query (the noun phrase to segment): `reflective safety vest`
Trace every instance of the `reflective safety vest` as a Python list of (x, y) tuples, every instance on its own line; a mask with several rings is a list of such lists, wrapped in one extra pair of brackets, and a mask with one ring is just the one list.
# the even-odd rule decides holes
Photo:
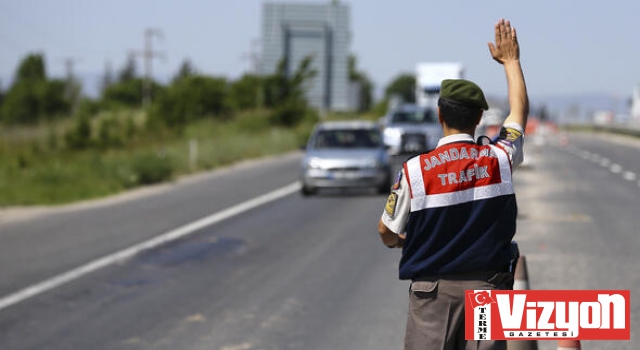
[(410, 189), (411, 207), (406, 228), (406, 240), (403, 247), (403, 256), (400, 263), (400, 279), (407, 279), (475, 271), (506, 271), (510, 258), (510, 243), (515, 233), (517, 208), (511, 174), (511, 164), (507, 153), (498, 145), (477, 145), (471, 142), (455, 142), (443, 145), (428, 153), (411, 158), (403, 166)]

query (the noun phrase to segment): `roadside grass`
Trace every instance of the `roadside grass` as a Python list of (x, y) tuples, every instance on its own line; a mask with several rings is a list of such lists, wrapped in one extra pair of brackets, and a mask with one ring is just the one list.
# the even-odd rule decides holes
[[(278, 154), (297, 149), (305, 142), (313, 125), (313, 121), (304, 121), (295, 128), (273, 127), (267, 123), (267, 111), (246, 111), (227, 121), (209, 118), (190, 123), (180, 132), (157, 132), (151, 133), (137, 128), (136, 134), (117, 147), (101, 148), (97, 147), (76, 151), (65, 148), (63, 135), (72, 125), (72, 120), (64, 120), (57, 123), (18, 128), (0, 128), (0, 207), (23, 205), (54, 205), (95, 198), (117, 193), (131, 188), (170, 180), (183, 175), (211, 169), (249, 158)], [(99, 125), (101, 120), (134, 118), (137, 125), (143, 125), (144, 113), (127, 111), (121, 113), (100, 115), (92, 119), (92, 125)]]

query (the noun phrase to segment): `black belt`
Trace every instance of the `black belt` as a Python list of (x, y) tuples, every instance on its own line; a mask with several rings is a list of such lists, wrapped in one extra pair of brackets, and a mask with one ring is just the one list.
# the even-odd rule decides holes
[(514, 278), (511, 273), (503, 271), (472, 271), (470, 272), (466, 272), (451, 274), (446, 274), (422, 277), (412, 279), (412, 282), (425, 281), (433, 282), (439, 280), (469, 281), (475, 280), (484, 281), (495, 285), (502, 289), (513, 289)]
[(483, 280), (487, 281), (497, 275), (509, 272), (503, 271), (468, 271), (466, 272), (455, 273), (445, 274), (439, 274), (433, 275), (414, 278), (412, 280), (413, 282), (418, 281), (434, 281), (439, 279), (452, 280)]

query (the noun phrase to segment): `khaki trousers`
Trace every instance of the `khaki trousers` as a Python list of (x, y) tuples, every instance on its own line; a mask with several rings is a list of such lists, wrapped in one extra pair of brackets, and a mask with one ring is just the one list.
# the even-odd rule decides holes
[(405, 339), (405, 350), (506, 350), (506, 341), (487, 341), (465, 340), (464, 331), (465, 315), (464, 311), (465, 297), (465, 290), (480, 290), (511, 289), (513, 281), (509, 273), (490, 273), (473, 273), (457, 276), (456, 275), (422, 279), (412, 282), (410, 289), (410, 298)]

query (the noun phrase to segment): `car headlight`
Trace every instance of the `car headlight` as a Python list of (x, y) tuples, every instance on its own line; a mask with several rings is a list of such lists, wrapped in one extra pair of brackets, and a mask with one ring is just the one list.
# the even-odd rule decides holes
[(308, 163), (308, 167), (314, 169), (320, 169), (322, 164), (322, 162), (320, 158), (311, 158)]
[(391, 139), (400, 138), (401, 136), (401, 130), (396, 128), (385, 128), (384, 131), (384, 136), (387, 138), (393, 138)]

